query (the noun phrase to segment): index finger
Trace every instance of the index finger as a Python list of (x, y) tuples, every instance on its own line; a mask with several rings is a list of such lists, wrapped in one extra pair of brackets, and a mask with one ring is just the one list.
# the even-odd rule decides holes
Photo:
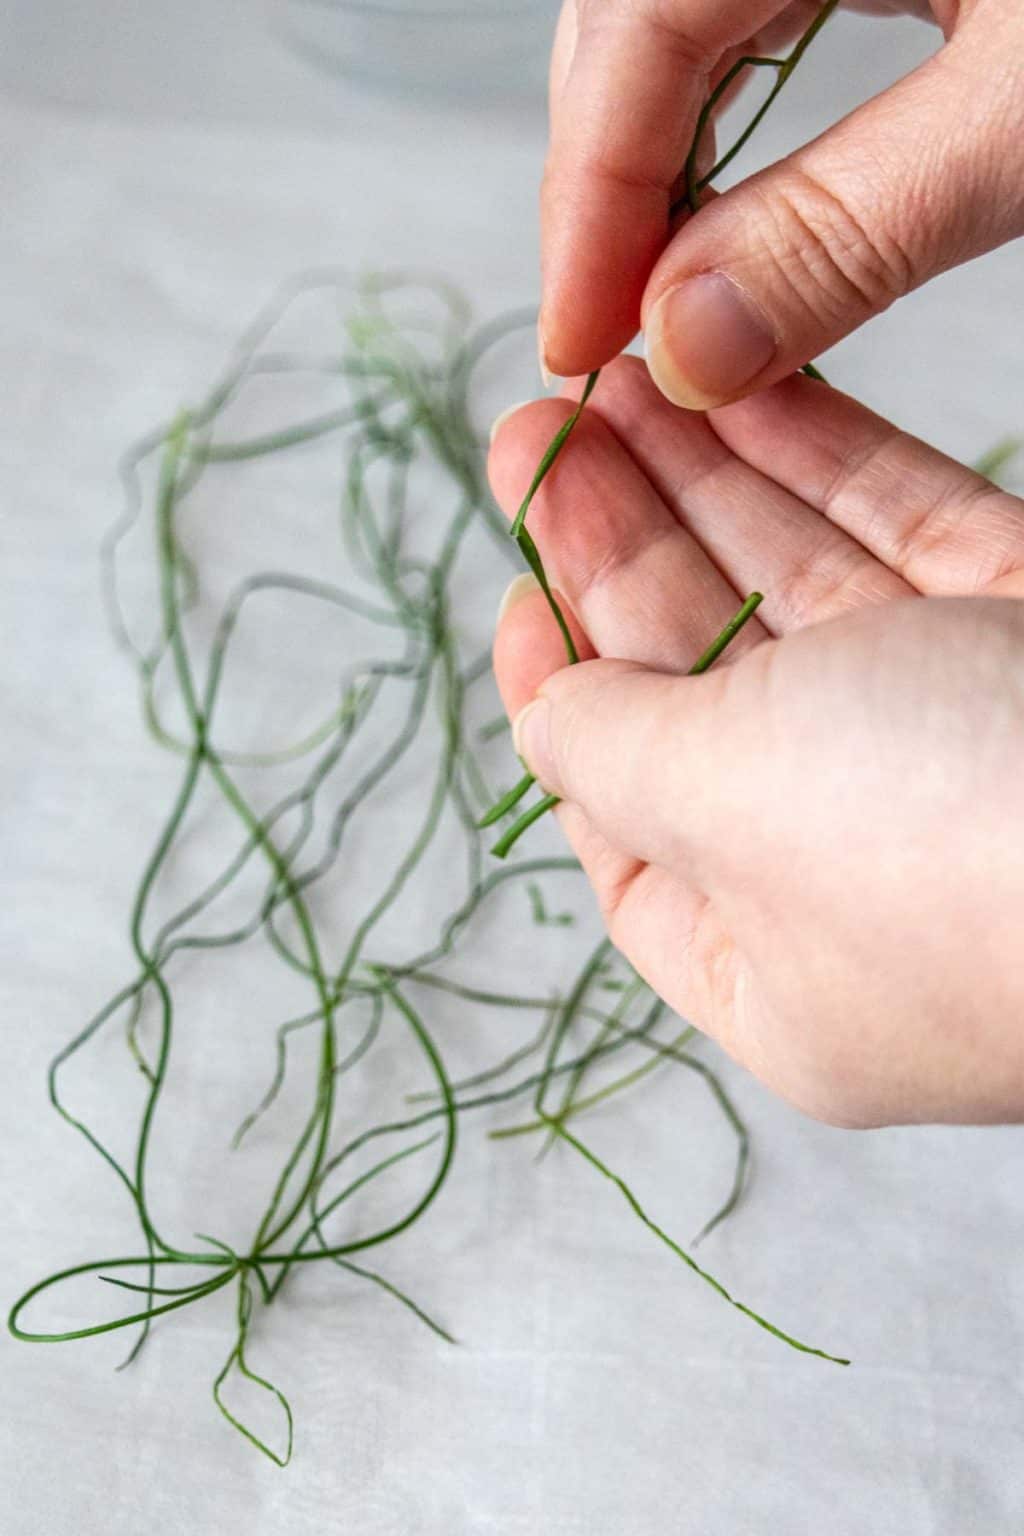
[(551, 138), (541, 198), (543, 295), (540, 328), (543, 360), (553, 372), (567, 377), (589, 372), (619, 353), (637, 331), (645, 284), (667, 238), (672, 189), (686, 158), (711, 75), (721, 55), (786, 9), (786, 0), (565, 0), (552, 75)]

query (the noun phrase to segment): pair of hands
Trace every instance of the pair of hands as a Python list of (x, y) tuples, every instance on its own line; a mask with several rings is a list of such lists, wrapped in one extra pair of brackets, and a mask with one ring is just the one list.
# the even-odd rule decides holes
[[(713, 85), (742, 53), (779, 53), (821, 6), (817, 0), (565, 0), (551, 70), (551, 144), (543, 196), (542, 360), (566, 377), (608, 363), (643, 324), (649, 359), (614, 362), (532, 507), (529, 526), (574, 624), (582, 665), (570, 669), (543, 596), (526, 577), (513, 584), (498, 623), (494, 665), (519, 750), (544, 787), (563, 796), (563, 826), (593, 885), (613, 939), (650, 985), (774, 1089), (817, 1117), (846, 1126), (921, 1120), (993, 1121), (1024, 1118), (1024, 504), (795, 369), (927, 277), (1024, 232), (1024, 10), (1017, 0), (933, 0), (947, 43), (928, 64), (797, 153), (710, 202), (673, 230), (668, 219), (698, 112)], [(511, 516), (569, 402), (546, 399), (498, 422), (489, 466), (497, 499)], [(695, 679), (683, 674), (753, 587), (767, 599), (715, 671)], [(925, 4), (860, 7), (927, 12)]]

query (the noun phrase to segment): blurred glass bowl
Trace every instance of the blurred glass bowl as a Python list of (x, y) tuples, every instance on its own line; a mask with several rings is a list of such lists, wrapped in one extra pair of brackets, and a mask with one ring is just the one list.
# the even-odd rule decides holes
[(350, 77), (399, 90), (459, 98), (532, 95), (543, 88), (547, 58), (558, 9), (557, 0), (285, 0), (285, 33), (291, 45), (315, 65)]

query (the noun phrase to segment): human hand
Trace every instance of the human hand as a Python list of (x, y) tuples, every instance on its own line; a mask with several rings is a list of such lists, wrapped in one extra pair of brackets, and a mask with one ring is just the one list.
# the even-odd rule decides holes
[(708, 203), (671, 233), (669, 215), (701, 106), (733, 61), (748, 52), (776, 54), (809, 23), (821, 0), (564, 0), (551, 67), (551, 137), (542, 198), (542, 354), (558, 375), (582, 375), (618, 354), (643, 324), (652, 376), (669, 399), (692, 408), (709, 408), (771, 384), (798, 368), (901, 296), (937, 274), (1024, 233), (1024, 9), (1018, 0), (936, 0), (859, 7), (934, 13), (948, 40), (933, 58), (810, 144)]
[[(520, 578), (498, 623), (494, 667), (521, 754), (544, 787), (565, 799), (558, 814), (595, 890), (613, 941), (657, 992), (773, 1088), (818, 1118), (847, 1126), (922, 1120), (992, 1121), (1024, 1117), (1024, 504), (825, 386), (800, 376), (705, 418), (670, 406), (635, 358), (613, 363), (531, 508), (530, 528), (573, 624), (582, 664), (566, 668), (564, 648), (541, 592)], [(572, 407), (566, 400), (543, 400), (499, 423), (491, 453), (491, 484), (510, 516), (543, 448)], [(700, 678), (683, 674), (755, 585), (766, 599), (717, 669)]]

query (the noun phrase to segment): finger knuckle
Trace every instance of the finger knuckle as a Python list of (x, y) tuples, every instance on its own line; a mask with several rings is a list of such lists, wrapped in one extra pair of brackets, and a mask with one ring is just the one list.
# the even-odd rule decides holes
[(663, 52), (682, 71), (701, 73), (708, 69), (712, 50), (687, 26), (687, 8), (675, 0), (576, 0), (578, 28), (592, 36), (605, 32), (642, 29), (655, 35)]
[(860, 212), (852, 198), (805, 169), (794, 167), (762, 191), (763, 241), (768, 258), (798, 303), (825, 324), (847, 326), (852, 312), (859, 319), (878, 313), (914, 286), (913, 266), (906, 248), (875, 213)]

